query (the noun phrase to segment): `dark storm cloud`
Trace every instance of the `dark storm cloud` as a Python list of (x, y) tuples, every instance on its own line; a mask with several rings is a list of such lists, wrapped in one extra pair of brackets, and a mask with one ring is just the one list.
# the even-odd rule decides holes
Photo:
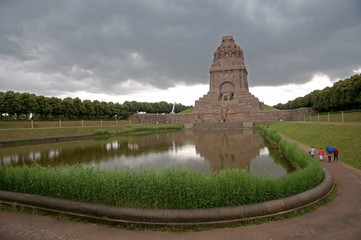
[(358, 1), (314, 0), (286, 1), (282, 0), (268, 1), (253, 0), (231, 1), (182, 0), (177, 1), (157, 0), (142, 1), (126, 0), (61, 1), (39, 0), (7, 1), (2, 0), (0, 4), (0, 91), (11, 90), (50, 94), (83, 90), (94, 93), (127, 94), (132, 89), (124, 89), (117, 87), (130, 79), (140, 83), (153, 85), (158, 88), (168, 88), (180, 83), (191, 85), (200, 83), (207, 84), (209, 80), (208, 71), (212, 60), (213, 52), (219, 44), (222, 35), (233, 35), (236, 41), (244, 50), (251, 86), (275, 86), (290, 83), (308, 82), (315, 73), (325, 73), (333, 79), (346, 77), (361, 66), (361, 48), (359, 43), (361, 38), (361, 9)]

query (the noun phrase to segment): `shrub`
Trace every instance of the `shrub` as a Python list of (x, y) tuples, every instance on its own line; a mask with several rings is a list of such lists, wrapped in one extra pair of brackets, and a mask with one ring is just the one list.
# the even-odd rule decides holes
[(109, 135), (112, 133), (108, 130), (106, 129), (97, 129), (99, 130), (95, 130), (93, 134), (94, 136), (98, 136)]

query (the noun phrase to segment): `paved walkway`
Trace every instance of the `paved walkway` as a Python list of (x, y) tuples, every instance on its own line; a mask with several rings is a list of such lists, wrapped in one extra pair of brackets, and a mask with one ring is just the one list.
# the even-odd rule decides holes
[[(32, 215), (16, 212), (0, 211), (0, 239), (3, 240), (63, 240), (67, 239), (80, 240), (145, 239), (143, 240), (160, 239), (167, 239), (182, 240), (195, 239), (200, 240), (204, 239), (211, 240), (221, 239), (226, 240), (242, 239), (273, 240), (294, 239), (361, 240), (361, 171), (355, 169), (341, 162), (335, 163), (321, 162), (322, 166), (326, 168), (337, 182), (339, 192), (337, 198), (330, 203), (309, 213), (289, 219), (257, 225), (233, 228), (225, 228), (196, 232), (184, 232), (180, 233), (168, 232), (144, 231), (134, 231), (77, 222), (71, 222), (57, 219), (53, 217)], [(308, 147), (303, 146), (306, 151)]]

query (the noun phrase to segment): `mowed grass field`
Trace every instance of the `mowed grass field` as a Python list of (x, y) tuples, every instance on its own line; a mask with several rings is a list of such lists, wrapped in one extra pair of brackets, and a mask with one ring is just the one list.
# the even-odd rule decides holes
[(126, 126), (104, 126), (102, 127), (98, 126), (96, 127), (73, 127), (51, 128), (38, 128), (30, 129), (32, 128), (26, 129), (4, 129), (0, 130), (0, 140), (21, 140), (26, 139), (49, 138), (54, 138), (68, 136), (77, 136), (81, 135), (94, 134), (95, 131), (100, 130), (108, 130), (109, 132), (116, 133), (121, 131)]
[(345, 111), (344, 113), (340, 112), (323, 113), (317, 114), (319, 113), (315, 113), (305, 117), (304, 121), (319, 122), (343, 122), (341, 121), (348, 122), (361, 122), (361, 111)]
[(309, 146), (313, 146), (317, 149), (321, 147), (324, 148), (329, 145), (337, 147), (340, 151), (339, 156), (339, 160), (361, 170), (361, 125), (340, 125), (299, 123), (287, 122), (275, 122), (270, 124), (270, 128), (274, 129), (283, 134), (299, 142)]
[(49, 138), (53, 138), (69, 136), (76, 136), (92, 134), (100, 130), (105, 130), (111, 133), (119, 133), (125, 128), (136, 126), (140, 125), (140, 121), (132, 116), (129, 120), (109, 121), (102, 121), (102, 125), (99, 121), (85, 121), (82, 127), (82, 121), (61, 121), (61, 128), (58, 121), (41, 121), (34, 123), (34, 128), (31, 128), (31, 124), (29, 121), (23, 122), (25, 121), (10, 121), (12, 122), (4, 121), (0, 121), (0, 141), (9, 140), (21, 140), (28, 139)]

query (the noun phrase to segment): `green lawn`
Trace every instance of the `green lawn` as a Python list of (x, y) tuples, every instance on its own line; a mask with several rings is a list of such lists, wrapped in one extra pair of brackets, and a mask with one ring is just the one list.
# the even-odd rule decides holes
[(277, 109), (276, 109), (270, 106), (263, 103), (260, 103), (260, 106), (261, 110), (279, 110)]
[(109, 131), (114, 133), (119, 132), (121, 128), (124, 128), (124, 126), (106, 126), (102, 127), (98, 126), (99, 127), (75, 127), (53, 128), (38, 128), (30, 129), (32, 128), (26, 129), (10, 129), (0, 130), (0, 140), (17, 140), (26, 139), (43, 138), (47, 138), (67, 136), (84, 135), (88, 134), (92, 134), (96, 131), (100, 129)]
[(189, 108), (183, 111), (178, 113), (179, 114), (183, 114), (192, 113), (194, 109), (194, 107), (190, 107), (192, 108)]
[(274, 129), (283, 134), (299, 142), (310, 146), (314, 146), (316, 149), (322, 147), (324, 148), (329, 145), (337, 147), (340, 151), (339, 159), (344, 162), (356, 168), (361, 169), (361, 126), (317, 124), (296, 123), (286, 122), (275, 122), (270, 124), (270, 128)]
[(134, 125), (105, 126), (79, 127), (73, 127), (51, 128), (38, 128), (30, 129), (32, 128), (24, 129), (4, 129), (0, 130), (0, 140), (22, 140), (26, 139), (49, 138), (53, 138), (69, 136), (77, 136), (91, 134), (95, 134), (101, 132), (106, 132), (112, 134), (120, 133), (125, 131), (128, 132), (132, 131), (149, 130), (158, 131), (156, 130), (171, 129), (179, 129), (183, 126), (179, 124), (169, 124), (147, 125), (142, 125), (136, 124)]

